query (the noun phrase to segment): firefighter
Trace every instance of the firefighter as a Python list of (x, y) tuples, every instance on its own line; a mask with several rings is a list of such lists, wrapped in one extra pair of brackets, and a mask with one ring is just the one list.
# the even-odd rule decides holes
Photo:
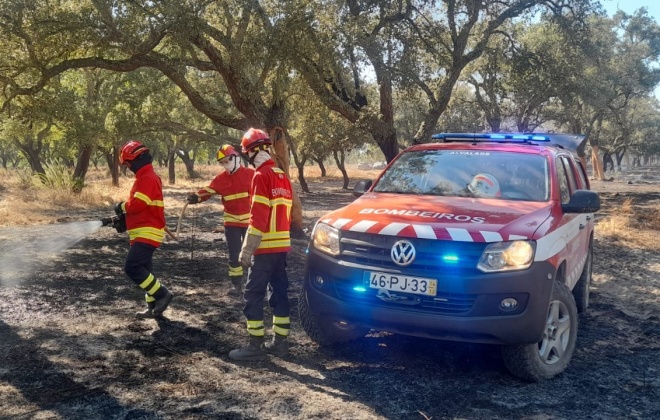
[[(243, 311), (246, 318), (249, 343), (247, 347), (233, 350), (228, 354), (230, 358), (236, 360), (264, 360), (268, 353), (281, 357), (289, 353), (287, 339), (290, 327), (290, 310), (288, 296), (288, 278), (286, 270), (286, 257), (291, 248), (290, 233), (290, 219), (292, 204), (292, 189), (290, 181), (282, 170), (276, 166), (268, 151), (272, 143), (266, 132), (251, 127), (242, 138), (242, 151), (248, 156), (250, 164), (257, 168), (251, 186), (251, 216), (248, 229), (239, 257), (240, 264), (249, 269), (244, 294), (245, 305)], [(268, 301), (272, 309), (274, 338), (270, 342), (264, 343), (265, 330), (263, 301), (270, 285)]]
[(224, 170), (213, 179), (210, 184), (197, 192), (190, 194), (187, 198), (188, 204), (196, 204), (207, 200), (214, 195), (219, 195), (224, 207), (224, 225), (229, 254), (228, 274), (233, 286), (229, 294), (235, 296), (241, 296), (243, 268), (239, 263), (239, 254), (250, 221), (250, 187), (254, 173), (254, 169), (243, 166), (239, 153), (231, 145), (225, 144), (218, 149), (216, 158)]
[(125, 262), (125, 272), (145, 293), (147, 309), (135, 315), (139, 318), (156, 318), (161, 317), (173, 298), (173, 294), (152, 274), (152, 260), (154, 251), (159, 247), (165, 237), (165, 218), (161, 178), (155, 173), (152, 163), (153, 159), (147, 147), (137, 141), (130, 141), (121, 148), (119, 158), (121, 165), (126, 166), (135, 174), (135, 180), (131, 189), (128, 201), (117, 203), (114, 210), (119, 213), (125, 213), (126, 227), (129, 235), (130, 249)]

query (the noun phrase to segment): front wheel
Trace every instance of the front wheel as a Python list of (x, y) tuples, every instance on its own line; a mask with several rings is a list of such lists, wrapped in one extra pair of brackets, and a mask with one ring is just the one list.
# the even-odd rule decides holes
[(502, 353), (504, 362), (509, 371), (515, 376), (527, 381), (534, 382), (553, 377), (564, 371), (568, 365), (574, 351), (578, 327), (576, 306), (573, 296), (567, 286), (562, 283), (555, 282), (550, 303), (544, 332), (541, 341), (531, 344), (507, 346), (502, 346)]
[(321, 346), (331, 346), (357, 340), (365, 336), (369, 331), (369, 329), (361, 327), (330, 317), (322, 317), (314, 315), (310, 309), (305, 290), (303, 289), (299, 298), (299, 303), (298, 307), (300, 320), (301, 325), (309, 337)]

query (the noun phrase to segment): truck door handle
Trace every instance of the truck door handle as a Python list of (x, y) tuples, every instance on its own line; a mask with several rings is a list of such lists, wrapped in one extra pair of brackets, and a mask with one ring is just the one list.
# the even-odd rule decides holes
[(583, 229), (587, 226), (585, 224), (579, 224), (579, 229)]
[(592, 218), (592, 216), (588, 215), (586, 217), (587, 222), (588, 220), (589, 222)]

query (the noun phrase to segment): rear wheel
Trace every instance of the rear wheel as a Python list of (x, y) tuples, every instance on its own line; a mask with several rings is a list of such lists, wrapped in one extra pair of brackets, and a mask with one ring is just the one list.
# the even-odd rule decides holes
[(587, 258), (581, 274), (576, 284), (573, 289), (572, 293), (576, 302), (577, 312), (581, 313), (585, 312), (589, 304), (589, 292), (592, 276), (593, 248), (593, 240), (590, 240)]
[(298, 308), (301, 325), (310, 338), (321, 346), (330, 346), (357, 340), (365, 336), (369, 331), (369, 329), (361, 327), (330, 317), (321, 317), (315, 315), (311, 312), (304, 288), (300, 295)]
[(578, 325), (577, 320), (577, 311), (574, 299), (567, 286), (559, 282), (555, 282), (549, 307), (543, 337), (540, 342), (531, 344), (508, 346), (502, 346), (502, 353), (504, 362), (509, 371), (515, 376), (527, 381), (534, 382), (553, 377), (564, 371), (570, 362), (575, 346)]

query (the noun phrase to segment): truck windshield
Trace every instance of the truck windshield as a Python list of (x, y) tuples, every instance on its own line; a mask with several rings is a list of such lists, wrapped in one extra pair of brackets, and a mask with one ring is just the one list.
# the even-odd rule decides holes
[(521, 153), (493, 151), (458, 150), (425, 150), (405, 152), (386, 170), (372, 191), (405, 194), (409, 194), (493, 198), (510, 200), (547, 201), (549, 196), (548, 163), (544, 156)]

